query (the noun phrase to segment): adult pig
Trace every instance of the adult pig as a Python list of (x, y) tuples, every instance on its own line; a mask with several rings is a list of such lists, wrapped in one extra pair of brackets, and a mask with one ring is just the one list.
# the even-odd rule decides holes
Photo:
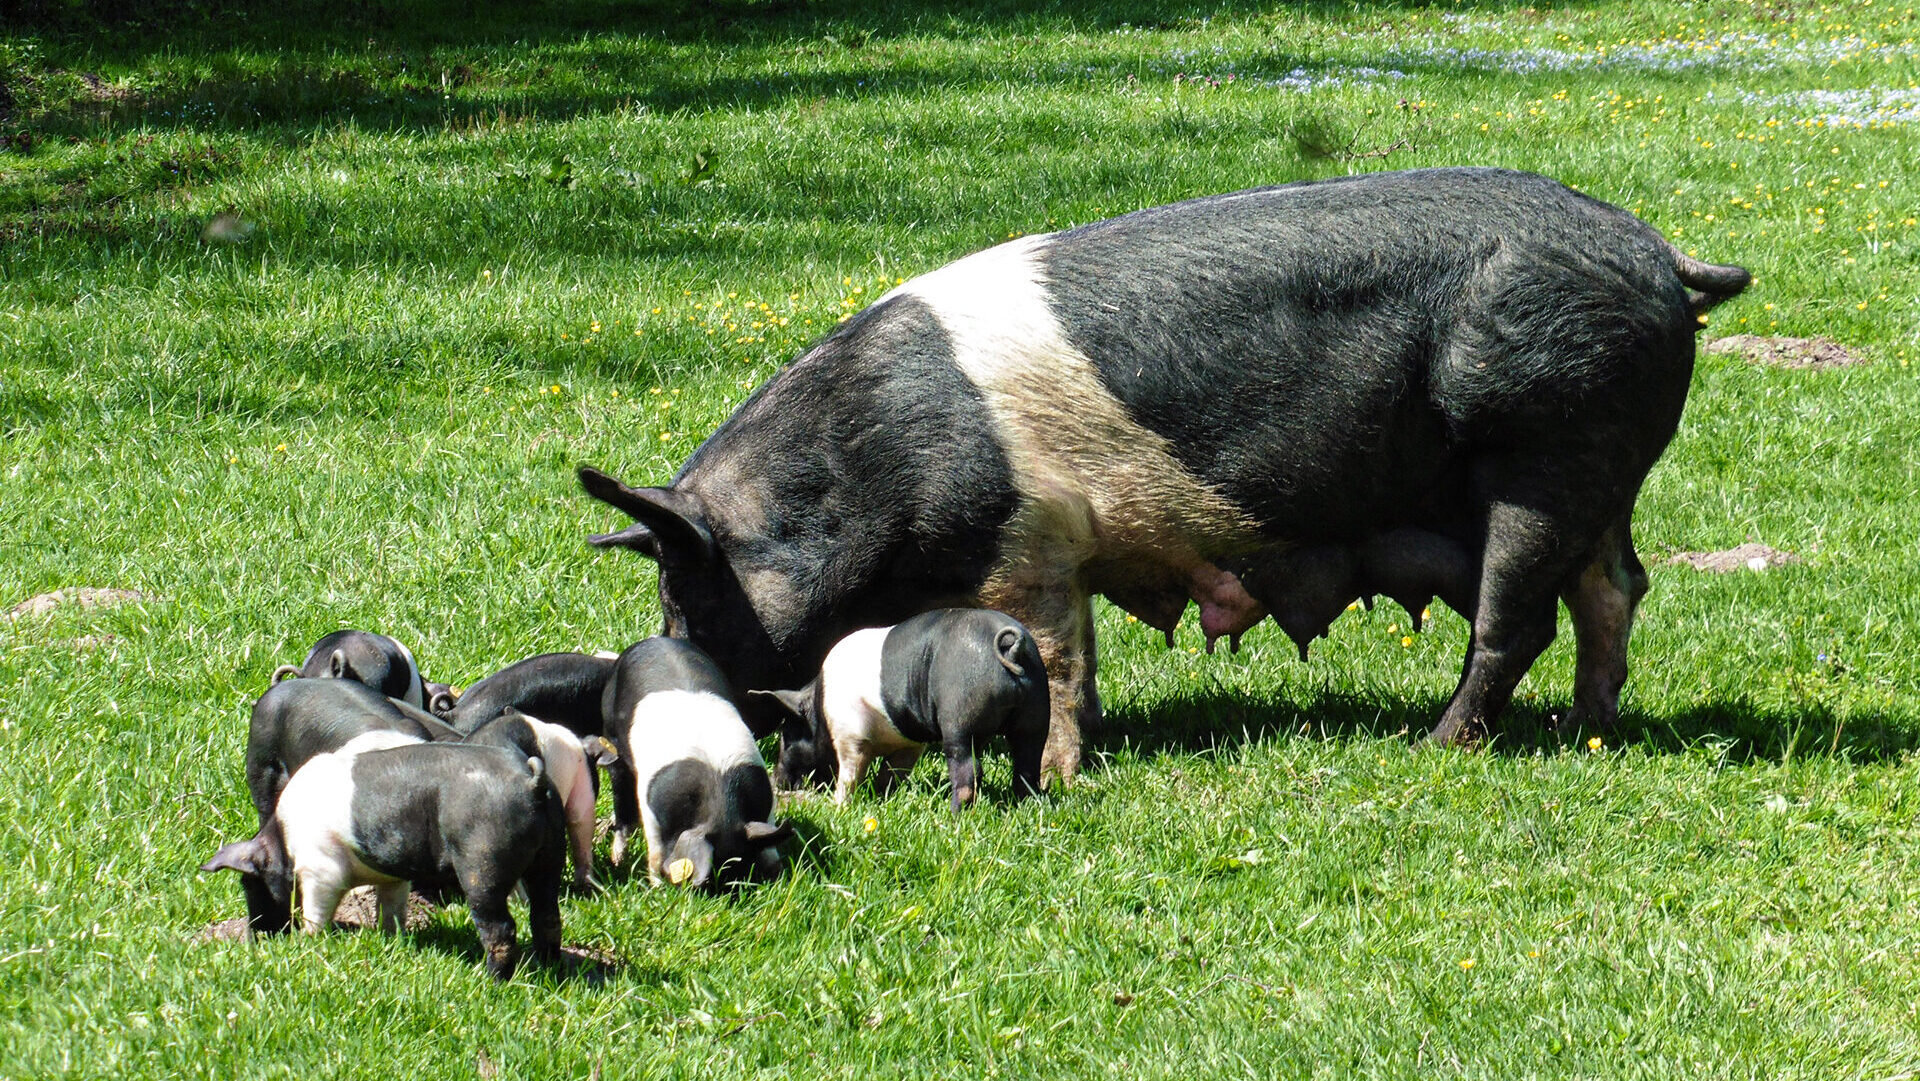
[(1557, 596), (1569, 606), (1578, 644), (1572, 721), (1604, 725), (1615, 719), (1631, 618), (1647, 582), (1628, 535), (1635, 496), (1680, 419), (1704, 312), (1746, 287), (1748, 272), (1689, 259), (1633, 215), (1533, 174), (1478, 168), (1382, 173), (1217, 195), (1007, 243), (910, 280), (852, 318), (755, 393), (693, 453), (668, 487), (633, 488), (583, 467), (586, 491), (637, 519), (634, 527), (595, 539), (656, 558), (666, 630), (709, 651), (738, 690), (799, 687), (841, 636), (940, 606), (987, 606), (1020, 618), (1037, 636), (1052, 685), (1047, 771), (1069, 775), (1078, 765), (1082, 728), (1098, 718), (1090, 595), (1100, 592), (1164, 629), (1194, 600), (1208, 639), (1242, 633), (1270, 611), (1242, 582), (1289, 551), (1327, 544), (1363, 550), (1371, 539), (1408, 528), (1446, 540), (1475, 570), (1472, 636), (1461, 678), (1430, 737), (1443, 744), (1495, 719), (1555, 631)]

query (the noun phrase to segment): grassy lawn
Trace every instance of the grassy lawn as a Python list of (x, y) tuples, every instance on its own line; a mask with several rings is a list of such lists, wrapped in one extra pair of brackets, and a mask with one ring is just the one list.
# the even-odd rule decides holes
[[(0, 619), (0, 1077), (1321, 1076), (1880, 1078), (1920, 1072), (1920, 499), (1920, 15), (1896, 3), (1257, 4), (1248, 0), (1030, 4), (556, 0), (487, 6), (452, 24), (425, 3), (169, 4), (143, 23), (97, 23), (82, 4), (16, 3), (0, 37), (0, 610), (52, 589), (137, 590), (133, 603)], [(1503, 734), (1480, 751), (1415, 750), (1456, 680), (1466, 625), (1437, 605), (1424, 635), (1390, 602), (1343, 617), (1304, 666), (1270, 623), (1234, 655), (1205, 655), (1192, 619), (1172, 652), (1117, 610), (1101, 609), (1101, 693), (1110, 714), (1079, 785), (1010, 809), (1005, 755), (987, 757), (988, 802), (954, 819), (935, 762), (892, 798), (791, 805), (807, 844), (791, 877), (731, 898), (679, 895), (601, 868), (609, 893), (565, 902), (566, 936), (609, 963), (491, 983), (461, 906), (414, 935), (206, 943), (196, 932), (244, 910), (235, 883), (194, 870), (219, 844), (250, 832), (240, 759), (247, 707), (277, 666), (341, 625), (386, 631), (408, 641), (431, 677), (464, 683), (539, 650), (621, 647), (659, 625), (649, 563), (583, 543), (614, 520), (575, 488), (576, 462), (659, 482), (763, 379), (892, 283), (994, 242), (1202, 193), (1358, 171), (1462, 163), (1535, 169), (1635, 211), (1704, 259), (1748, 265), (1759, 280), (1705, 332), (1829, 337), (1866, 361), (1836, 370), (1786, 370), (1703, 354), (1679, 437), (1652, 475), (1635, 525), (1654, 583), (1637, 625), (1622, 730), (1562, 747), (1545, 733), (1572, 696), (1570, 632), (1532, 670)], [(1710, 575), (1665, 559), (1754, 540), (1799, 557), (1767, 571)]]

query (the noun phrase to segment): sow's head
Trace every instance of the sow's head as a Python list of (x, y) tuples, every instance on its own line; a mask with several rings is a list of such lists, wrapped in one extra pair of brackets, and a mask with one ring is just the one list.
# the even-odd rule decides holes
[(804, 671), (819, 658), (811, 655), (817, 614), (777, 544), (771, 538), (741, 535), (721, 508), (711, 508), (699, 494), (674, 487), (631, 487), (588, 466), (580, 466), (579, 476), (586, 493), (630, 515), (636, 522), (624, 530), (588, 538), (596, 546), (629, 548), (656, 561), (665, 634), (691, 642), (714, 660), (737, 688), (785, 686), (804, 681)]

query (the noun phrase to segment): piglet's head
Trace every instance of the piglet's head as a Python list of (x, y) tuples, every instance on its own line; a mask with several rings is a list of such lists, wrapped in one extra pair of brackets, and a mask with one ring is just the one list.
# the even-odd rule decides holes
[(677, 886), (713, 890), (777, 878), (785, 867), (778, 846), (793, 834), (791, 825), (757, 821), (738, 826), (686, 831), (676, 839), (663, 865), (669, 883)]
[(254, 934), (272, 934), (286, 931), (290, 928), (293, 881), (292, 865), (286, 850), (283, 833), (277, 818), (271, 818), (253, 838), (223, 846), (200, 869), (206, 872), (232, 870), (237, 872), (248, 904), (249, 928)]
[(589, 537), (595, 546), (628, 548), (656, 561), (665, 635), (689, 641), (709, 655), (737, 687), (765, 686), (787, 681), (805, 649), (799, 634), (810, 621), (793, 572), (778, 545), (741, 527), (697, 493), (675, 487), (632, 488), (590, 467), (581, 466), (578, 477), (588, 494), (634, 517), (634, 524), (617, 532)]
[(762, 702), (764, 708), (778, 716), (779, 750), (772, 781), (777, 788), (789, 790), (833, 782), (837, 772), (837, 759), (819, 707), (818, 678), (799, 690), (749, 691), (749, 699)]

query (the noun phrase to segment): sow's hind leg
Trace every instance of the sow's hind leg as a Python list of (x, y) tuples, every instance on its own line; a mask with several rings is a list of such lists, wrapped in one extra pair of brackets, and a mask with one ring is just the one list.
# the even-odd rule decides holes
[(1472, 619), (1472, 637), (1461, 680), (1429, 739), (1440, 746), (1481, 731), (1504, 711), (1519, 680), (1556, 635), (1557, 595), (1595, 551), (1610, 522), (1625, 514), (1604, 506), (1591, 490), (1569, 488), (1556, 496), (1537, 480), (1538, 460), (1517, 455), (1481, 462), (1474, 482), (1483, 512), (1485, 545), (1482, 557), (1478, 603)]
[(1586, 726), (1606, 730), (1617, 722), (1619, 697), (1628, 673), (1627, 645), (1635, 608), (1648, 589), (1647, 575), (1632, 546), (1628, 522), (1623, 518), (1604, 534), (1592, 560), (1561, 592), (1571, 616), (1577, 644), (1574, 704), (1562, 727), (1570, 733)]

